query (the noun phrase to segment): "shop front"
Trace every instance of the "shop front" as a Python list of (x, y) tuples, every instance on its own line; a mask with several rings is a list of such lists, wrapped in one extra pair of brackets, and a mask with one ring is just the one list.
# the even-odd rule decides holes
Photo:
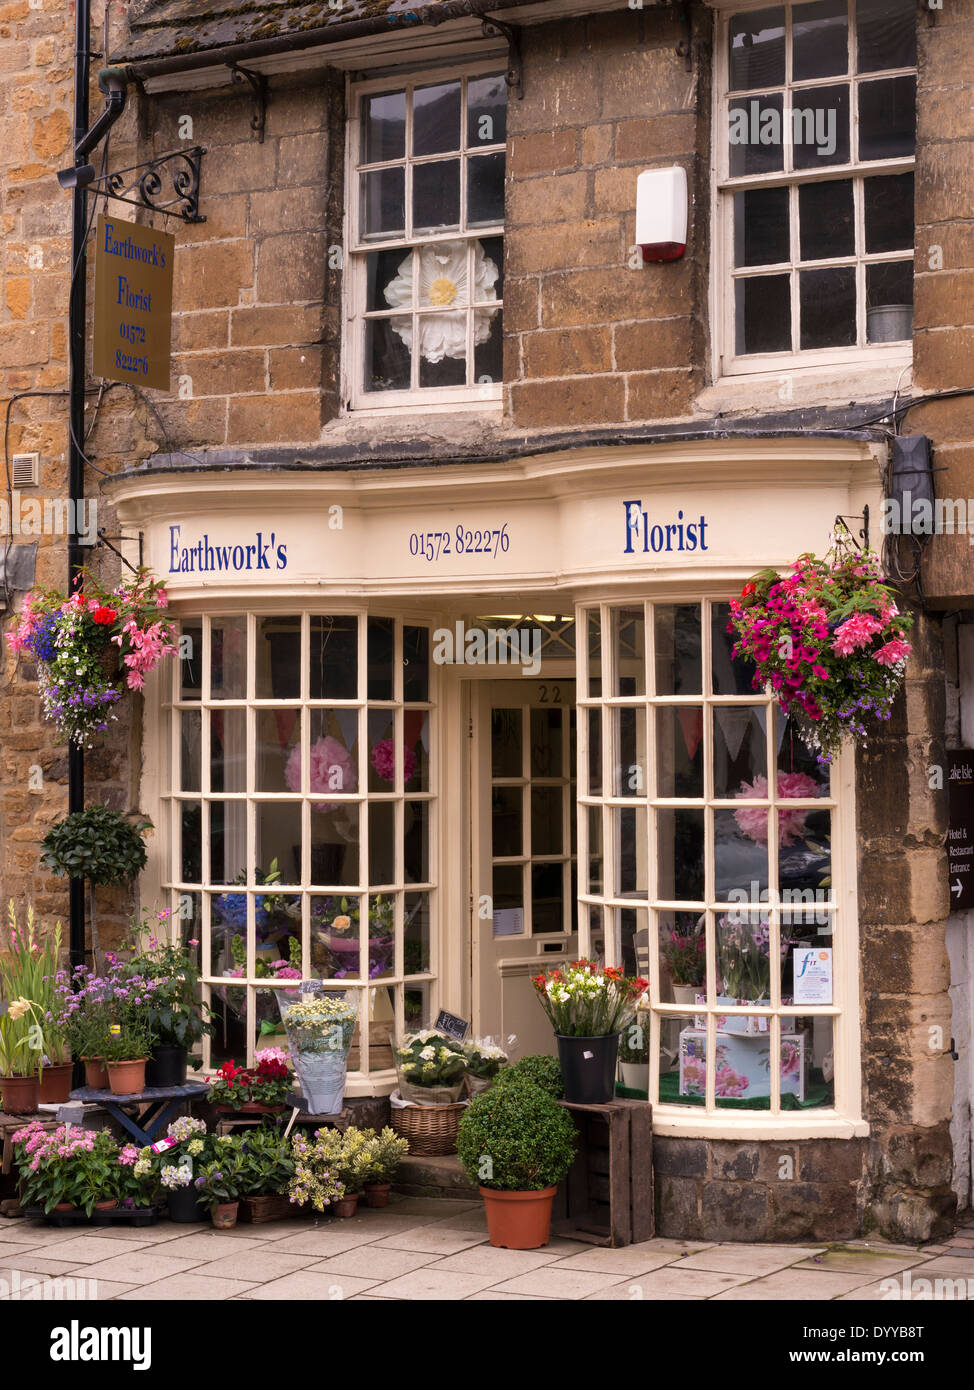
[[(243, 1057), (278, 1027), (277, 992), (299, 973), (360, 997), (347, 1094), (384, 1095), (393, 1089), (392, 1040), (447, 1009), (522, 1055), (554, 1048), (531, 982), (538, 970), (582, 954), (601, 956), (651, 980), (646, 1046), (634, 1056), (660, 1139), (857, 1139), (863, 1135), (853, 755), (822, 768), (731, 652), (727, 603), (755, 569), (826, 549), (836, 520), (879, 502), (879, 467), (873, 444), (807, 437), (690, 442), (557, 453), (498, 463), (355, 472), (139, 472), (111, 485), (125, 534), (142, 533), (145, 561), (166, 582), (182, 635), (171, 684), (146, 691), (142, 805), (157, 827), (143, 894), (166, 899), (182, 936), (200, 939), (205, 982), (220, 1021), (205, 1065)], [(823, 962), (813, 988), (795, 969), (811, 955)]]

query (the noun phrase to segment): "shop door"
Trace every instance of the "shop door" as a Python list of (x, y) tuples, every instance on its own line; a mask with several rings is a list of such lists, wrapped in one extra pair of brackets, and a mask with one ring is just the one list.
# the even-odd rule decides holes
[(577, 957), (575, 742), (575, 680), (494, 680), (473, 686), (471, 787), (473, 881), (471, 886), (474, 1025), (479, 1035), (506, 1041), (513, 1035), (512, 1056), (555, 1052), (553, 1034), (530, 981), (539, 970)]

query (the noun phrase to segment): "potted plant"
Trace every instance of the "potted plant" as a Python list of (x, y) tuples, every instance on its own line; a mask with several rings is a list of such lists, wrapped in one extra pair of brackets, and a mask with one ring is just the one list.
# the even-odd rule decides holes
[(75, 578), (76, 590), (69, 596), (58, 590), (36, 588), (27, 595), (8, 640), (13, 653), (28, 652), (38, 663), (39, 681), (45, 717), (55, 722), (59, 737), (88, 748), (116, 717), (113, 706), (129, 691), (142, 690), (146, 676), (164, 656), (176, 655), (174, 624), (166, 618), (167, 600), (164, 586), (144, 568), (109, 591), (86, 569)]
[(324, 1115), (339, 1114), (343, 1106), (348, 1052), (357, 1021), (357, 1001), (345, 993), (339, 998), (320, 994), (288, 997), (280, 1001), (281, 1018), (286, 1030), (290, 1053), (301, 1087), (312, 1113)]
[[(128, 964), (129, 969), (154, 982), (155, 988), (146, 1015), (157, 1036), (147, 1070), (147, 1086), (170, 1087), (186, 1084), (188, 1053), (206, 1036), (214, 1033), (209, 1005), (200, 1001), (200, 973), (190, 949), (199, 943), (191, 939), (185, 944), (160, 942), (149, 933), (144, 919), (138, 924), (146, 944), (135, 950)], [(157, 914), (157, 922), (164, 926), (170, 914), (165, 910)], [(201, 1064), (195, 1058), (194, 1068)]]
[(458, 1140), (458, 1155), (470, 1180), (478, 1183), (485, 1205), (491, 1245), (513, 1249), (537, 1249), (549, 1240), (552, 1202), (559, 1182), (566, 1176), (575, 1158), (575, 1131), (570, 1115), (551, 1095), (529, 1081), (519, 1081), (493, 1087), (472, 1100), (461, 1119)]
[(538, 997), (555, 1031), (567, 1101), (579, 1104), (605, 1104), (613, 1097), (620, 1032), (633, 1018), (638, 1000), (649, 985), (643, 978), (629, 978), (618, 968), (600, 966), (596, 961), (581, 959), (566, 966), (539, 974), (533, 980)]
[(129, 974), (119, 962), (113, 961), (106, 979), (107, 985), (105, 992), (109, 1015), (108, 1032), (103, 1044), (103, 1055), (111, 1092), (117, 1095), (132, 1095), (144, 1092), (147, 1061), (157, 1037), (152, 1019), (156, 983), (138, 974)]
[[(324, 945), (329, 954), (329, 978), (337, 979), (359, 975), (359, 933), (360, 911), (358, 898), (351, 902), (344, 896), (337, 901), (330, 897), (314, 900), (312, 906), (312, 935)], [(377, 893), (370, 895), (368, 903), (368, 976), (373, 979), (388, 972), (392, 965), (394, 953), (394, 905), (392, 900)]]
[(564, 1095), (564, 1085), (560, 1061), (549, 1054), (530, 1054), (500, 1071), (494, 1085), (521, 1084), (526, 1081), (537, 1085), (555, 1099), (561, 1099)]
[(396, 1134), (390, 1127), (386, 1126), (374, 1136), (371, 1148), (369, 1173), (364, 1185), (364, 1192), (369, 1208), (381, 1208), (386, 1206), (393, 1179), (402, 1159), (409, 1152), (408, 1140)]
[(62, 1031), (70, 1051), (85, 1063), (86, 1085), (98, 1091), (110, 1087), (105, 1061), (105, 1053), (112, 1018), (109, 1000), (109, 982), (104, 978), (93, 974), (87, 967), (78, 966), (69, 980), (66, 970), (57, 972), (54, 983), (55, 1004), (53, 1010), (55, 1027)]
[(794, 720), (802, 740), (822, 764), (830, 763), (846, 737), (865, 743), (871, 720), (889, 720), (893, 700), (902, 684), (911, 647), (906, 637), (914, 618), (899, 611), (893, 590), (884, 584), (880, 559), (871, 551), (844, 551), (837, 547), (822, 559), (804, 553), (784, 578), (769, 568), (758, 573), (746, 584), (738, 600), (732, 600), (728, 632), (736, 636), (732, 656), (754, 663), (753, 688), (771, 688), (784, 712)]
[(200, 1167), (193, 1183), (200, 1199), (209, 1212), (212, 1225), (216, 1229), (231, 1229), (236, 1226), (239, 1206), (240, 1184), (239, 1175), (240, 1163), (237, 1143), (234, 1136), (223, 1136), (227, 1142), (222, 1145), (218, 1156)]
[(12, 1114), (29, 1114), (37, 1111), (39, 1102), (40, 1074), (44, 1046), (40, 1009), (36, 1003), (22, 996), (8, 996), (7, 1006), (0, 1019), (0, 1089), (3, 1110)]
[(217, 1152), (218, 1137), (209, 1134), (204, 1120), (188, 1115), (180, 1117), (168, 1125), (164, 1140), (140, 1150), (136, 1165), (137, 1175), (151, 1180), (165, 1194), (169, 1219), (178, 1223), (200, 1222), (206, 1219), (207, 1212), (194, 1185), (197, 1167), (209, 1162)]
[(334, 1143), (331, 1137), (336, 1131), (321, 1128), (311, 1140), (303, 1133), (294, 1134), (291, 1144), (295, 1170), (288, 1192), (290, 1203), (296, 1206), (310, 1206), (318, 1212), (332, 1211), (345, 1194), (344, 1186), (338, 1175)]
[(688, 933), (673, 929), (660, 935), (660, 960), (670, 977), (675, 1002), (679, 1004), (693, 1004), (697, 993), (704, 988), (706, 964), (706, 944), (704, 932), (696, 927)]
[(467, 1040), (462, 1045), (466, 1061), (466, 1082), (469, 1094), (473, 1095), (489, 1088), (496, 1078), (501, 1069), (508, 1061), (507, 1053), (488, 1038)]
[(295, 1173), (295, 1162), (290, 1142), (274, 1128), (262, 1125), (248, 1131), (240, 1137), (238, 1181), (240, 1188), (239, 1220), (256, 1224), (288, 1216), (290, 1212), (288, 1192)]
[(26, 1208), (40, 1208), (46, 1216), (55, 1210), (85, 1212), (89, 1217), (97, 1206), (115, 1206), (118, 1202), (120, 1149), (107, 1130), (94, 1131), (67, 1124), (61, 1125), (52, 1131), (46, 1131), (38, 1120), (13, 1135), (21, 1191), (20, 1204)]
[(239, 1067), (231, 1060), (222, 1065), (211, 1080), (210, 1097), (220, 1111), (265, 1114), (281, 1113), (286, 1107), (288, 1098), (293, 1095), (293, 1078), (283, 1054), (275, 1049), (255, 1053), (255, 1066), (251, 1069)]
[(93, 958), (97, 969), (100, 962), (100, 948), (96, 914), (95, 885), (128, 884), (141, 872), (147, 861), (144, 839), (145, 831), (152, 828), (152, 822), (143, 817), (134, 825), (118, 812), (102, 805), (70, 814), (54, 824), (43, 839), (41, 862), (58, 876), (84, 878), (88, 883), (89, 909)]
[(426, 1029), (405, 1035), (395, 1052), (401, 1099), (423, 1105), (443, 1105), (456, 1103), (463, 1089), (467, 1066), (467, 1058), (463, 1044), (434, 1029)]
[(628, 1089), (648, 1094), (649, 1076), (649, 1046), (648, 1029), (638, 1014), (626, 1027), (620, 1036), (619, 1061), (622, 1084)]
[(58, 1024), (56, 987), (61, 947), (61, 923), (57, 923), (53, 931), (43, 936), (37, 931), (33, 907), (28, 907), (25, 927), (19, 924), (13, 900), (8, 905), (7, 957), (0, 959), (0, 989), (8, 1000), (26, 998), (34, 1001), (38, 1006), (43, 1033), (43, 1049), (39, 1098), (41, 1103), (67, 1102), (70, 1092), (72, 1067), (63, 1030)]

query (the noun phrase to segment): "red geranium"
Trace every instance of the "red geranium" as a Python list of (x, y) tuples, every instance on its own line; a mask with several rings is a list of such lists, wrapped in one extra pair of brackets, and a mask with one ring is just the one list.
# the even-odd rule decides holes
[(106, 606), (100, 606), (93, 611), (92, 616), (94, 623), (107, 626), (114, 624), (117, 617), (116, 611)]

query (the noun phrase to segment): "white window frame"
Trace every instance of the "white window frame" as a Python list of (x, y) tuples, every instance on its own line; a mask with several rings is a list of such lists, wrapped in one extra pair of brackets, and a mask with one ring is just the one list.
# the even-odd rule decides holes
[[(360, 202), (361, 98), (373, 94), (425, 86), (438, 82), (480, 77), (504, 71), (505, 61), (496, 57), (365, 80), (347, 82), (345, 222), (348, 248), (345, 260), (343, 311), (342, 399), (348, 412), (357, 416), (436, 413), (476, 408), (500, 411), (503, 407), (503, 381), (470, 385), (432, 388), (411, 387), (401, 391), (371, 392), (364, 390), (367, 279), (365, 258), (369, 252), (402, 249), (404, 253), (413, 246), (461, 240), (471, 242), (486, 237), (505, 237), (505, 222), (470, 230), (456, 230), (434, 235), (362, 240), (360, 236)], [(461, 229), (466, 219), (466, 107), (461, 111), (461, 176), (460, 181)], [(405, 203), (407, 233), (411, 222), (411, 156), (407, 153)], [(467, 306), (467, 362), (473, 362), (473, 306)], [(411, 143), (412, 103), (407, 101), (407, 152)], [(506, 146), (486, 146), (483, 152), (504, 150), (507, 158)], [(503, 299), (490, 302), (503, 315)]]
[[(744, 12), (772, 7), (776, 0), (709, 0), (715, 9), (714, 84), (711, 172), (711, 239), (712, 369), (714, 381), (747, 376), (770, 382), (789, 372), (841, 368), (888, 368), (892, 374), (912, 364), (912, 340), (883, 345), (865, 343), (865, 264), (906, 259), (904, 251), (865, 254), (861, 179), (871, 174), (894, 174), (914, 171), (915, 157), (828, 166), (827, 170), (788, 171), (792, 162), (790, 122), (783, 121), (784, 169), (770, 174), (730, 176), (727, 114), (729, 95), (729, 29), (732, 18)], [(857, 334), (864, 342), (854, 347), (797, 350), (789, 352), (740, 355), (736, 354), (735, 321), (733, 207), (733, 193), (753, 188), (785, 185), (794, 191), (801, 183), (853, 179), (857, 250), (854, 257), (800, 263), (803, 269), (854, 263), (857, 269)], [(854, 55), (845, 74), (801, 81), (802, 89), (848, 83), (852, 121), (851, 155), (856, 152), (858, 112), (855, 88), (862, 81), (917, 74), (917, 68), (899, 68), (861, 75), (854, 73)], [(797, 258), (785, 264), (759, 268), (761, 274), (790, 271), (793, 334), (799, 324)], [(782, 0), (786, 13), (786, 32), (785, 107), (791, 82), (792, 64), (792, 12), (795, 0)], [(790, 247), (798, 253), (798, 192), (789, 193)], [(855, 0), (850, 8), (849, 53), (855, 55)]]
[[(577, 657), (578, 900), (580, 954), (592, 955), (595, 932), (604, 940), (606, 963), (622, 966), (609, 913), (620, 910), (645, 910), (649, 933), (650, 1024), (649, 1093), (656, 1131), (686, 1137), (729, 1138), (850, 1138), (870, 1132), (861, 1112), (861, 1040), (856, 865), (854, 752), (846, 746), (832, 765), (830, 796), (786, 802), (789, 807), (831, 811), (832, 888), (829, 909), (833, 914), (834, 1003), (827, 1006), (781, 1004), (781, 977), (773, 971), (771, 1002), (768, 1008), (662, 1003), (658, 948), (658, 913), (706, 911), (709, 922), (732, 905), (715, 900), (709, 871), (702, 901), (689, 903), (659, 899), (654, 809), (740, 808), (740, 800), (714, 797), (710, 707), (763, 705), (770, 714), (775, 701), (770, 690), (741, 695), (712, 695), (709, 606), (728, 601), (726, 590), (676, 590), (645, 601), (646, 676), (644, 696), (613, 696), (612, 610), (641, 607), (645, 600), (614, 595), (600, 602), (586, 601), (576, 607)], [(769, 1017), (771, 1055), (777, 1054), (781, 1016), (833, 1017), (834, 1105), (804, 1110), (780, 1110), (780, 1077), (772, 1068), (769, 1111), (719, 1108), (714, 1091), (714, 1068), (710, 1065), (704, 1105), (658, 1102), (661, 1023), (667, 1017), (685, 1018), (689, 1012), (706, 1017), (708, 1058), (715, 1057), (717, 1013)], [(703, 705), (704, 797), (694, 799), (658, 797), (654, 709), (692, 705)], [(701, 606), (702, 694), (656, 695), (653, 608), (685, 603)], [(611, 719), (603, 718), (601, 793), (588, 793), (588, 710), (643, 710), (646, 721), (645, 789), (640, 796), (613, 796), (614, 750)], [(609, 875), (617, 858), (612, 809), (646, 810), (647, 895), (642, 900), (611, 895)], [(602, 891), (589, 891), (588, 808), (602, 810)], [(590, 696), (587, 614), (600, 611), (602, 694)], [(777, 885), (776, 779), (769, 777), (769, 798), (747, 804), (769, 807), (769, 885)], [(708, 931), (707, 960), (708, 999), (718, 994), (715, 928)], [(770, 902), (771, 959), (777, 956), (782, 908)], [(713, 827), (704, 810), (706, 864), (714, 863)], [(773, 721), (766, 718), (767, 757), (773, 768)], [(601, 926), (592, 926), (591, 908), (602, 909)]]
[[(302, 973), (306, 979), (322, 974), (312, 962), (310, 927), (312, 898), (322, 896), (358, 898), (364, 906), (376, 892), (394, 899), (395, 948), (391, 971), (371, 981), (367, 976), (367, 949), (360, 945), (360, 976), (325, 979), (326, 988), (346, 991), (357, 997), (360, 1059), (370, 1059), (370, 999), (376, 987), (388, 987), (394, 1002), (394, 1039), (405, 1032), (404, 990), (425, 988), (431, 1019), (440, 1006), (439, 859), (441, 851), (438, 810), (441, 761), (438, 728), (437, 666), (430, 659), (428, 700), (404, 704), (402, 655), (403, 627), (432, 628), (429, 617), (385, 602), (368, 605), (230, 602), (186, 604), (179, 622), (202, 625), (200, 699), (182, 699), (182, 662), (175, 661), (159, 694), (158, 717), (162, 732), (159, 794), (164, 842), (160, 888), (171, 915), (171, 940), (185, 936), (181, 911), (186, 896), (200, 900), (199, 933), (203, 999), (210, 1001), (214, 988), (226, 987), (226, 978), (212, 973), (212, 900), (226, 892), (247, 894), (246, 969), (232, 984), (247, 991), (247, 1056), (233, 1059), (251, 1066), (259, 1039), (254, 1026), (255, 990), (272, 988), (267, 978), (255, 975), (255, 897), (265, 892), (248, 869), (247, 884), (229, 888), (213, 881), (210, 874), (209, 814), (201, 814), (201, 882), (191, 884), (181, 878), (181, 804), (236, 803), (245, 806), (247, 863), (256, 863), (257, 808), (261, 803), (302, 803), (302, 870), (299, 884), (282, 884), (281, 895), (301, 900)], [(311, 792), (309, 780), (310, 711), (340, 709), (357, 712), (357, 790), (350, 794), (331, 793), (336, 798), (360, 805), (360, 865), (365, 881), (329, 889), (311, 888), (310, 806), (322, 796)], [(311, 618), (323, 616), (358, 618), (358, 686), (354, 699), (309, 698), (308, 663), (302, 658), (299, 698), (256, 698), (256, 624), (263, 618), (300, 616), (302, 654), (308, 648)], [(181, 711), (201, 712), (200, 747), (201, 789), (210, 766), (210, 712), (243, 709), (246, 723), (245, 791), (180, 791)], [(370, 711), (387, 711), (393, 722), (398, 749), (403, 747), (404, 711), (428, 711), (430, 736), (427, 790), (405, 791), (402, 766), (397, 766), (395, 785), (387, 792), (369, 791), (368, 718)], [(260, 711), (289, 708), (301, 712), (302, 792), (268, 792), (256, 787)], [(210, 684), (212, 622), (241, 617), (246, 620), (246, 694), (233, 699), (213, 699)], [(367, 688), (367, 626), (370, 616), (394, 620), (393, 700), (369, 699)], [(368, 885), (369, 803), (382, 802), (395, 804), (394, 885)], [(428, 880), (422, 884), (403, 881), (403, 806), (408, 802), (424, 802), (427, 810)], [(429, 910), (428, 970), (404, 974), (404, 906), (410, 894), (426, 894)], [(395, 1082), (395, 1071), (360, 1068), (348, 1071), (347, 1095), (387, 1094)], [(212, 1071), (210, 1039), (202, 1039), (203, 1070)]]

